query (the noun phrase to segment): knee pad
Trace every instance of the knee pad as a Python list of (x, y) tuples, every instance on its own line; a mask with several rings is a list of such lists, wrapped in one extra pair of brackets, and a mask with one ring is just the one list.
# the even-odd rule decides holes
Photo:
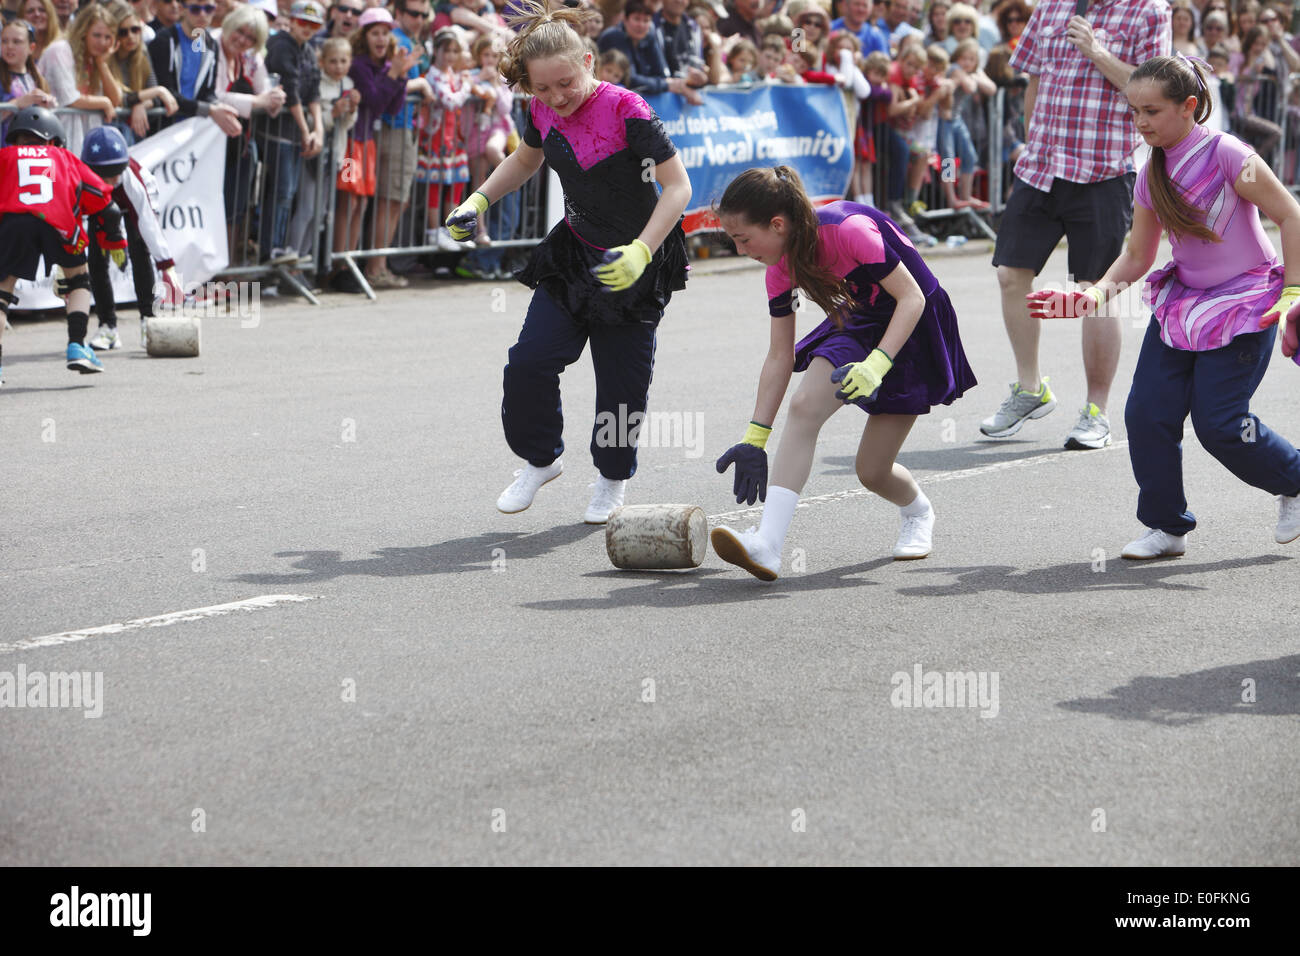
[(61, 276), (56, 283), (56, 294), (61, 298), (66, 298), (70, 292), (76, 289), (82, 289), (91, 290), (91, 280), (87, 271), (71, 277)]

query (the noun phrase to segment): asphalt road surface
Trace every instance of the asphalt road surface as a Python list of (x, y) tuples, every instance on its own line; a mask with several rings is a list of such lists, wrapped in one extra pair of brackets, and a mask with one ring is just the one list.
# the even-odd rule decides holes
[[(1275, 500), (1236, 481), (1186, 433), (1186, 486), (1200, 524), (1183, 559), (1130, 564), (1118, 552), (1139, 533), (1122, 411), (1145, 322), (1126, 319), (1123, 357), (1110, 408), (1116, 443), (1107, 451), (1065, 452), (1061, 445), (1085, 398), (1076, 322), (1045, 327), (1042, 359), (1061, 406), (1008, 441), (986, 441), (977, 431), (1015, 377), (986, 249), (930, 259), (956, 304), (978, 388), (918, 422), (900, 458), (921, 480), (939, 515), (931, 558), (891, 562), (898, 511), (860, 488), (851, 466), (864, 416), (843, 410), (825, 427), (777, 583), (764, 584), (710, 555), (694, 572), (624, 572), (609, 565), (602, 530), (580, 523), (594, 473), (587, 450), (594, 390), (587, 356), (565, 374), (566, 470), (522, 515), (504, 516), (493, 505), (516, 467), (499, 428), (501, 370), (530, 295), (518, 284), (423, 283), (379, 300), (329, 295), (321, 307), (265, 299), (257, 315), (206, 319), (199, 359), (148, 359), (131, 318), (104, 375), (79, 377), (62, 367), (63, 323), (19, 321), (5, 337), (1, 394), (0, 702), (0, 858), (3, 864), (1283, 864), (1296, 862), (1300, 663), (1295, 624), (1300, 546), (1274, 544)], [(677, 296), (661, 326), (650, 409), (686, 426), (643, 448), (628, 503), (687, 502), (739, 530), (758, 520), (737, 507), (712, 461), (744, 433), (768, 331), (761, 270), (715, 258)], [(1300, 370), (1278, 355), (1255, 399), (1256, 413), (1284, 435), (1300, 439)], [(14, 706), (21, 693), (67, 672), (87, 675), (80, 707)], [(1065, 278), (1059, 250), (1042, 279)]]

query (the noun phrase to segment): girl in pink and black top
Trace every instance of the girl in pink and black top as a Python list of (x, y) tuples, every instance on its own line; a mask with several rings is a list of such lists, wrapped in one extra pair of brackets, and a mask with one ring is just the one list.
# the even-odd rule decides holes
[[(1135, 68), (1125, 89), (1137, 130), (1152, 148), (1151, 159), (1137, 177), (1132, 232), (1126, 251), (1111, 266), (1099, 284), (1081, 292), (1039, 291), (1028, 296), (1031, 317), (1092, 316), (1113, 292), (1141, 279), (1154, 262), (1163, 229), (1169, 231), (1174, 260), (1148, 277), (1144, 298), (1154, 311), (1138, 361), (1126, 409), (1130, 456), (1139, 491), (1137, 517), (1149, 530), (1122, 551), (1124, 558), (1147, 559), (1184, 554), (1186, 534), (1197, 525), (1184, 496), (1181, 458), (1183, 426), (1189, 412), (1200, 444), (1240, 479), (1279, 497), (1280, 511), (1274, 539), (1283, 544), (1300, 537), (1300, 450), (1259, 421), (1248, 406), (1267, 369), (1279, 321), (1293, 323), (1284, 332), (1283, 353), (1296, 357), (1300, 294), (1300, 205), (1250, 147), (1229, 134), (1210, 131), (1203, 125), (1211, 109), (1207, 77), (1198, 65), (1182, 57), (1156, 57)], [(1259, 221), (1260, 209), (1280, 226), (1284, 263), (1279, 263)]]
[(585, 8), (548, 9), (534, 0), (522, 0), (523, 15), (509, 21), (520, 29), (501, 60), (501, 72), (511, 86), (533, 95), (520, 145), (445, 222), (457, 242), (472, 237), (492, 202), (522, 186), (547, 161), (562, 183), (566, 216), (532, 252), (518, 279), (535, 290), (518, 342), (511, 348), (504, 378), (502, 417), (508, 446), (527, 463), (496, 503), (500, 512), (515, 513), (530, 507), (537, 489), (560, 475), (563, 447), (559, 376), (590, 345), (596, 380), (597, 413), (590, 448), (598, 474), (584, 521), (601, 525), (623, 501), (626, 481), (637, 471), (636, 427), (610, 426), (612, 422), (638, 422), (644, 417), (654, 359), (657, 326), (673, 292), (685, 287), (687, 260), (681, 217), (691, 195), (690, 181), (680, 156), (657, 116), (637, 93), (595, 80), (592, 55), (577, 31), (593, 14)]

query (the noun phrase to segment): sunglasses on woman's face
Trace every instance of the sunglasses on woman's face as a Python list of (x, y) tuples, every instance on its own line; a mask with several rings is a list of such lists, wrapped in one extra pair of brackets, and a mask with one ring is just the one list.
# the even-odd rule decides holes
[(1026, 19), (1018, 15), (1010, 15), (1005, 18), (1008, 24), (1013, 23), (1024, 23)]
[(118, 29), (117, 34), (118, 38), (124, 38), (129, 35), (138, 35), (142, 34), (142, 25), (136, 25), (131, 27), (122, 27)]

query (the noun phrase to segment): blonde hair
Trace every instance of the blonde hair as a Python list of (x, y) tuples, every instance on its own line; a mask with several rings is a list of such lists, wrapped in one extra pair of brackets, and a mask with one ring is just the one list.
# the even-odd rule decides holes
[(589, 51), (583, 36), (579, 35), (584, 24), (597, 14), (589, 8), (562, 8), (551, 10), (537, 0), (520, 0), (521, 13), (508, 17), (508, 25), (519, 31), (509, 43), (499, 63), (499, 69), (507, 84), (526, 93), (532, 93), (531, 82), (526, 66), (530, 61), (555, 57), (567, 58), (582, 68), (584, 56)]
[(958, 60), (969, 53), (973, 53), (977, 58), (981, 48), (978, 39), (971, 37), (959, 42), (954, 49), (952, 56), (952, 60)]
[[(140, 41), (132, 52), (124, 56), (120, 50), (113, 55), (117, 61), (119, 75), (124, 75), (126, 89), (136, 92), (141, 91), (147, 83), (149, 74), (152, 67), (146, 51), (142, 30)], [(127, 0), (112, 0), (104, 6), (114, 22), (113, 29), (115, 34), (128, 19), (139, 19), (138, 15)]]
[(978, 29), (979, 19), (979, 14), (975, 7), (964, 3), (955, 3), (948, 9), (947, 20), (949, 32), (951, 32), (951, 26), (954, 20), (965, 20), (971, 23)]
[(112, 36), (116, 38), (116, 23), (108, 9), (97, 3), (92, 3), (77, 12), (67, 36), (67, 41), (72, 50), (74, 59), (75, 78), (78, 89), (94, 95), (103, 94), (102, 86), (98, 72), (92, 76), (87, 68), (87, 60), (86, 39), (90, 31), (96, 23), (102, 23), (108, 28)]
[[(42, 53), (51, 44), (63, 37), (63, 32), (59, 22), (58, 14), (51, 0), (35, 0), (44, 9), (47, 19), (47, 25), (42, 36), (42, 31), (35, 31), (37, 39), (35, 45)], [(24, 10), (27, 4), (26, 0), (23, 4)]]
[(256, 39), (251, 52), (257, 55), (264, 55), (268, 36), (268, 24), (264, 12), (248, 3), (241, 3), (228, 12), (223, 19), (221, 27), (223, 37), (233, 32), (243, 29), (251, 30)]
[(320, 47), (319, 60), (323, 63), (324, 59), (332, 53), (338, 51), (346, 51), (351, 58), (352, 52), (352, 48), (347, 38), (343, 37), (330, 37), (323, 42)]
[(928, 47), (925, 52), (927, 61), (940, 67), (946, 69), (951, 61), (948, 52), (941, 44), (936, 43)]
[(889, 56), (885, 53), (881, 51), (873, 51), (865, 57), (862, 67), (862, 71), (865, 75), (868, 71), (877, 72), (888, 73), (891, 62)]

